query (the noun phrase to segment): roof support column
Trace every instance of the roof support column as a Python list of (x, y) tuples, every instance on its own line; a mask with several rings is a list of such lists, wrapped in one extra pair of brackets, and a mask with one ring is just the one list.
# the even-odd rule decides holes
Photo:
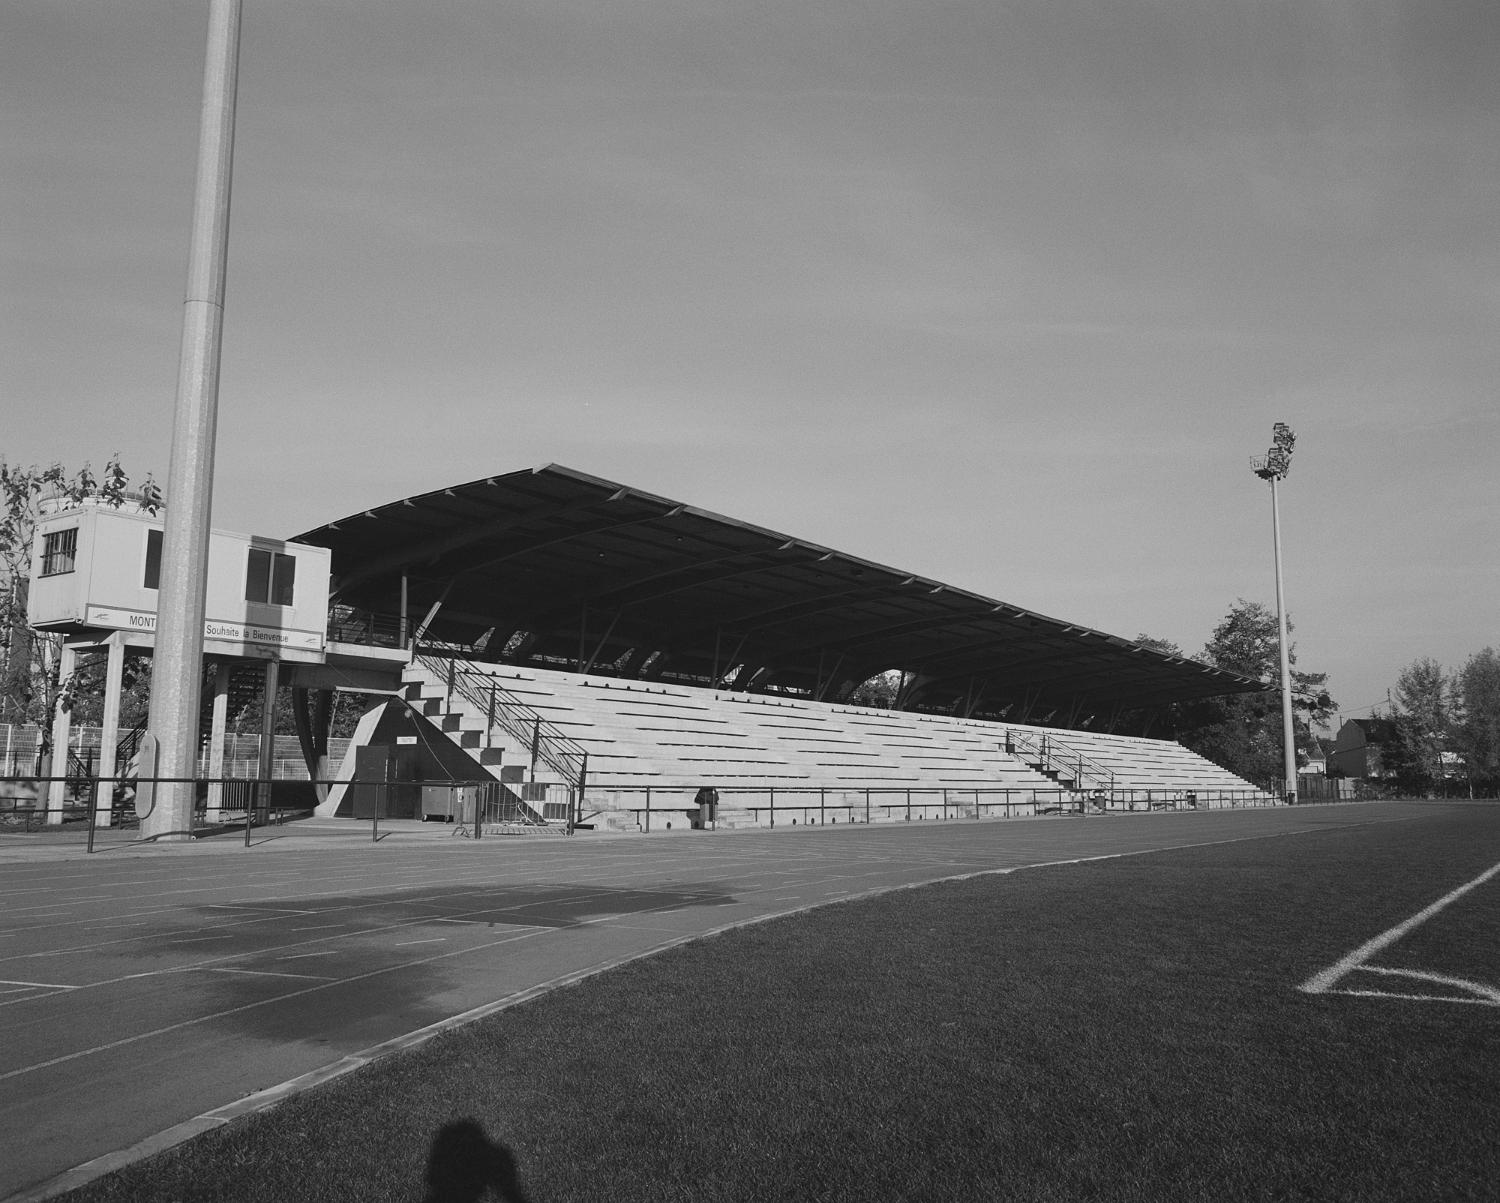
[(78, 654), (74, 646), (64, 641), (59, 653), (58, 672), (59, 692), (54, 704), (51, 728), (51, 759), (48, 773), (52, 779), (48, 784), (45, 817), (45, 824), (59, 826), (63, 823), (69, 770), (69, 745), (71, 733), (71, 696), (75, 684), (73, 678), (77, 668)]
[(818, 677), (817, 686), (814, 693), (815, 700), (825, 701), (836, 682), (838, 673), (845, 660), (845, 654), (841, 653), (832, 667), (825, 676), (823, 672), (823, 652), (820, 648)]
[(214, 683), (211, 712), (207, 773), (209, 778), (207, 789), (207, 821), (214, 823), (222, 820), (223, 797), (224, 755), (233, 660), (219, 658), (214, 661)]
[(966, 719), (971, 718), (983, 696), (984, 692), (984, 685), (979, 683), (977, 678), (971, 675), (965, 697), (962, 703), (961, 716)]
[(1020, 713), (1014, 721), (1022, 725), (1029, 725), (1033, 711), (1040, 700), (1040, 690), (1028, 690), (1022, 698)]
[(117, 744), (126, 651), (122, 633), (116, 633), (106, 640), (108, 657), (97, 777), (99, 781), (95, 798), (96, 824), (107, 827), (110, 823), (116, 782), (110, 779), (117, 777)]
[[(588, 658), (584, 667), (581, 671), (588, 672), (592, 671), (609, 638), (618, 622), (621, 615), (621, 611), (616, 611), (608, 626), (597, 642), (593, 652)], [(582, 643), (582, 632), (579, 639)]]
[(312, 690), (302, 686), (293, 686), (292, 695), (295, 726), (305, 763), (319, 803), (327, 801), (327, 762), (332, 710), (333, 691), (329, 689)]

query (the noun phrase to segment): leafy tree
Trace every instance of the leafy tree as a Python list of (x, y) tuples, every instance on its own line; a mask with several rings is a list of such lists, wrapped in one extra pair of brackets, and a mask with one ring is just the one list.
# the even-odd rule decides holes
[[(1281, 781), (1284, 767), (1281, 706), (1279, 688), (1280, 667), (1278, 622), (1275, 613), (1261, 603), (1238, 599), (1197, 658), (1203, 662), (1265, 682), (1268, 688), (1263, 692), (1234, 694), (1183, 704), (1176, 713), (1177, 737), (1186, 746), (1251, 781), (1267, 785)], [(1300, 763), (1306, 763), (1308, 750), (1316, 746), (1312, 727), (1325, 725), (1336, 707), (1326, 688), (1327, 674), (1298, 671), (1292, 668), (1294, 738)], [(1296, 664), (1295, 647), (1290, 647), (1289, 665)]]
[(905, 675), (901, 670), (891, 669), (879, 673), (858, 685), (850, 695), (849, 700), (851, 704), (874, 708), (894, 709), (905, 681)]
[(1133, 642), (1139, 645), (1166, 655), (1183, 658), (1184, 654), (1178, 645), (1170, 641), (1142, 633), (1137, 635)]
[(45, 742), (50, 736), (50, 719), (58, 706), (86, 706), (102, 687), (83, 672), (66, 682), (59, 680), (61, 638), (32, 631), (26, 621), (33, 536), (44, 503), (75, 504), (88, 499), (117, 508), (129, 500), (128, 479), (116, 452), (97, 476), (88, 462), (72, 473), (56, 463), (44, 468), (11, 464), (0, 458), (0, 721), (40, 724)]
[(1429, 793), (1442, 782), (1444, 775), (1443, 753), (1449, 748), (1454, 720), (1453, 683), (1442, 667), (1430, 658), (1422, 658), (1407, 666), (1399, 675), (1393, 696), (1393, 738), (1382, 751), (1382, 764), (1403, 791)]
[(1454, 743), (1465, 764), (1471, 783), (1480, 784), (1492, 790), (1500, 783), (1500, 657), (1493, 648), (1488, 647), (1472, 655), (1457, 675), (1456, 694), (1461, 704), (1461, 712), (1454, 729)]

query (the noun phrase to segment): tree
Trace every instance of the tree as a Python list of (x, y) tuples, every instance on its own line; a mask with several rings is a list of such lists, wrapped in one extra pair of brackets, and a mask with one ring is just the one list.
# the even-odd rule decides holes
[(875, 675), (855, 687), (849, 698), (850, 704), (874, 708), (890, 709), (895, 707), (906, 679), (906, 674), (896, 669), (889, 669)]
[(1184, 654), (1178, 645), (1170, 641), (1142, 633), (1137, 635), (1133, 641), (1138, 645), (1163, 654), (1181, 658)]
[[(117, 508), (129, 500), (128, 479), (115, 452), (97, 477), (88, 462), (72, 474), (56, 463), (44, 468), (11, 464), (0, 458), (0, 721), (37, 724), (43, 728), (44, 749), (50, 734), (50, 720), (59, 704), (72, 707), (74, 699), (87, 700), (94, 690), (86, 679), (59, 681), (61, 638), (32, 632), (26, 619), (33, 537), (44, 503), (75, 504), (88, 499)], [(148, 476), (147, 489), (155, 489)]]
[[(1183, 704), (1176, 715), (1177, 737), (1186, 746), (1251, 781), (1268, 785), (1281, 779), (1284, 766), (1282, 723), (1279, 683), (1280, 668), (1278, 623), (1275, 613), (1261, 603), (1238, 599), (1197, 658), (1208, 664), (1265, 682), (1268, 688), (1262, 692), (1234, 694)], [(1308, 749), (1315, 747), (1312, 725), (1324, 726), (1336, 707), (1326, 688), (1327, 675), (1291, 669), (1295, 744), (1300, 764), (1306, 762)], [(1289, 665), (1296, 665), (1295, 647), (1289, 647)]]
[(1455, 749), (1463, 759), (1471, 784), (1480, 784), (1491, 790), (1500, 783), (1500, 657), (1493, 648), (1488, 647), (1470, 657), (1456, 678), (1456, 694), (1462, 708), (1453, 732)]
[(1448, 750), (1453, 728), (1453, 683), (1440, 665), (1429, 657), (1415, 661), (1400, 673), (1393, 694), (1393, 738), (1382, 751), (1382, 764), (1403, 791), (1429, 793), (1443, 781), (1445, 768), (1442, 754)]

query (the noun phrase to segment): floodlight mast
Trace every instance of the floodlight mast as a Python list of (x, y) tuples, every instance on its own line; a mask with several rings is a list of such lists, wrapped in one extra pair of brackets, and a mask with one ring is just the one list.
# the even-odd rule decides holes
[(1269, 482), (1272, 502), (1276, 597), (1278, 625), (1284, 761), (1284, 792), (1288, 805), (1295, 805), (1297, 798), (1297, 768), (1293, 718), (1287, 617), (1284, 596), (1281, 538), (1277, 484), (1288, 476), (1295, 435), (1285, 423), (1277, 422), (1273, 428), (1273, 445), (1265, 456), (1252, 458), (1251, 465), (1256, 475)]
[(158, 752), (154, 771), (143, 763), (141, 776), (163, 778), (142, 821), (142, 835), (162, 842), (191, 839), (199, 727), (207, 565), (211, 509), (241, 9), (241, 0), (210, 0), (197, 172), (164, 529), (149, 727)]

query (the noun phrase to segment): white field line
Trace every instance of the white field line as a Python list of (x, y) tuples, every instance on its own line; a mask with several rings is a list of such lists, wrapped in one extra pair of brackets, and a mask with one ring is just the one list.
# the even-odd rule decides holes
[(1419, 912), (1370, 940), (1331, 966), (1315, 974), (1299, 987), (1303, 992), (1317, 994), (1329, 992), (1336, 983), (1353, 971), (1365, 967), (1364, 963), (1461, 897), (1500, 873), (1499, 862), (1470, 881), (1458, 887)]
[(1358, 966), (1358, 971), (1416, 980), (1468, 992), (1473, 998), (1452, 998), (1447, 1001), (1477, 1002), (1500, 1007), (1500, 988), (1453, 976), (1426, 971), (1366, 965)]

